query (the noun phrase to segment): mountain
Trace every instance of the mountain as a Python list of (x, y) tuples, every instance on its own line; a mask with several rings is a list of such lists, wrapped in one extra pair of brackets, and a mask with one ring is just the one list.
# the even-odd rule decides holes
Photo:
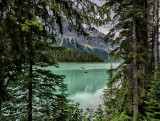
[(63, 36), (59, 36), (57, 39), (57, 44), (55, 45), (60, 46), (62, 46), (75, 50), (83, 52), (91, 53), (96, 55), (103, 59), (108, 59), (108, 54), (109, 50), (111, 50), (112, 49), (110, 45), (105, 43), (104, 41), (104, 37), (105, 35), (97, 30), (98, 29), (93, 29), (91, 30), (87, 28), (84, 30), (90, 35), (85, 37), (83, 36), (78, 36), (76, 33), (76, 32), (68, 30), (68, 23), (63, 23)]

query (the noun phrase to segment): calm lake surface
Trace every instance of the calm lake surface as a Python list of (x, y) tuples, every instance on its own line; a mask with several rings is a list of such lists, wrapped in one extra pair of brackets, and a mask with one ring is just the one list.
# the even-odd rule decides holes
[[(108, 75), (106, 71), (111, 68), (111, 63), (60, 63), (59, 66), (59, 68), (52, 67), (48, 67), (49, 69), (53, 71), (54, 74), (62, 75), (66, 75), (65, 82), (68, 86), (68, 90), (67, 93), (70, 94), (68, 98), (73, 100), (73, 101), (81, 103), (80, 104), (80, 108), (84, 109), (89, 108), (93, 109), (97, 108), (99, 104), (102, 104), (102, 99), (103, 91), (107, 82), (108, 78)], [(114, 67), (117, 67), (120, 63), (112, 63), (113, 68)]]

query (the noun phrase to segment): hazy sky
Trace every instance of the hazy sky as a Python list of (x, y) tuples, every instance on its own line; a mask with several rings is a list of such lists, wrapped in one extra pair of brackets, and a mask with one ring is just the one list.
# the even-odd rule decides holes
[[(99, 31), (105, 34), (107, 34), (108, 33), (110, 28), (112, 27), (111, 24), (107, 24), (107, 25), (100, 27), (97, 28)], [(106, 1), (104, 0), (90, 0), (100, 6), (104, 4), (103, 3)]]
[(104, 4), (103, 3), (106, 1), (104, 0), (90, 0), (100, 6)]

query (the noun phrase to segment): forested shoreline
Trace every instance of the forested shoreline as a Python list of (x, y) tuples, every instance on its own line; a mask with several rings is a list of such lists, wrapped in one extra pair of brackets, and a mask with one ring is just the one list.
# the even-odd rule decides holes
[(52, 53), (55, 59), (60, 62), (104, 62), (103, 59), (102, 59), (99, 57), (93, 54), (88, 53), (84, 52), (82, 52), (74, 50), (67, 48), (60, 48), (62, 49), (58, 49), (54, 51), (52, 51)]

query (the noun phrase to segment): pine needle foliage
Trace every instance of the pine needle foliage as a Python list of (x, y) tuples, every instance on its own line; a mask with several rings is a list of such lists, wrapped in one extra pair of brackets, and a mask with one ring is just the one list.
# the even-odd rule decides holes
[(154, 76), (152, 76), (150, 84), (149, 92), (147, 94), (147, 98), (145, 102), (146, 105), (145, 110), (146, 108), (145, 114), (146, 112), (146, 116), (148, 120), (153, 120), (158, 121), (160, 120), (159, 116), (160, 118), (160, 66), (158, 66), (156, 73), (156, 75)]
[(153, 13), (152, 15), (153, 9), (153, 1), (145, 0), (116, 0), (109, 0), (105, 2), (105, 7), (110, 7), (114, 14), (112, 19), (113, 27), (110, 31), (106, 36), (106, 43), (111, 42), (113, 46), (119, 44), (119, 46), (110, 53), (116, 59), (120, 57), (123, 61), (118, 68), (114, 69), (114, 74), (107, 84), (107, 89), (104, 97), (106, 109), (106, 116), (111, 120), (140, 120), (139, 115), (144, 115), (144, 101), (146, 97), (149, 82), (148, 75), (152, 73), (153, 67), (153, 48), (152, 44), (153, 38), (152, 33), (153, 35)]
[[(67, 111), (69, 112), (68, 105), (67, 95), (65, 93), (67, 87), (63, 82), (64, 76), (59, 76), (54, 74), (50, 71), (45, 69), (44, 67), (51, 66), (57, 66), (57, 62), (50, 52), (56, 48), (50, 43), (55, 42), (57, 35), (63, 34), (63, 28), (62, 24), (65, 20), (69, 22), (69, 29), (76, 31), (78, 35), (87, 35), (84, 30), (83, 23), (91, 27), (93, 23), (97, 26), (104, 24), (106, 22), (104, 19), (104, 14), (97, 5), (87, 0), (24, 0), (21, 1), (17, 0), (0, 0), (0, 26), (0, 38), (0, 75), (0, 116), (1, 120), (26, 120), (30, 121), (35, 120), (55, 120), (59, 121), (62, 120), (69, 119)], [(101, 19), (97, 18), (96, 15), (99, 15)], [(79, 110), (74, 108), (72, 109)]]
[(89, 53), (85, 52), (78, 51), (67, 48), (64, 48), (63, 46), (63, 48), (55, 50), (56, 51), (52, 51), (54, 52), (52, 53), (56, 60), (60, 62), (103, 62), (103, 59), (102, 59), (94, 54)]

